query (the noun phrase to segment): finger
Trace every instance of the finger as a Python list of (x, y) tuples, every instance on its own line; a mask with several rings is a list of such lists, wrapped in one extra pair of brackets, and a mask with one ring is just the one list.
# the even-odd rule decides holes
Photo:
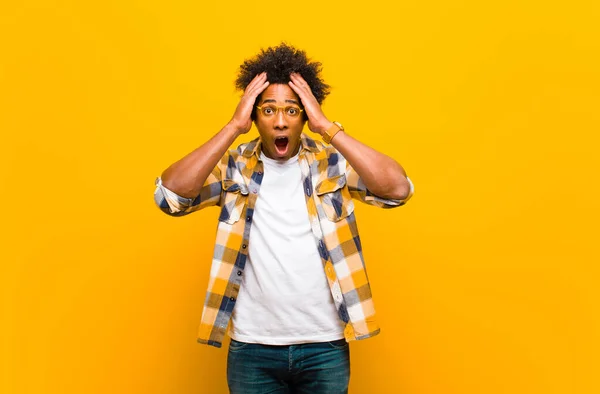
[(314, 97), (312, 93), (312, 90), (308, 84), (304, 82), (304, 83), (298, 80), (294, 80), (296, 81), (292, 81), (296, 87), (302, 91), (305, 95)]
[(300, 79), (296, 73), (291, 73), (290, 76), (291, 81), (299, 87), (304, 87), (302, 82), (305, 82), (301, 80)]
[[(245, 106), (249, 105), (245, 103), (249, 102), (254, 103), (259, 94), (267, 88), (270, 82), (268, 81), (259, 82), (264, 78), (257, 78), (255, 85), (249, 85), (242, 96), (240, 104)], [(260, 85), (256, 84), (260, 83)]]
[(296, 84), (304, 88), (309, 88), (309, 86), (308, 84), (302, 77), (299, 73), (292, 73), (291, 76)]
[(301, 90), (293, 81), (289, 81), (288, 83), (289, 85), (292, 89), (293, 90), (298, 94), (299, 94), (299, 90)]
[(250, 91), (248, 92), (248, 96), (254, 99), (264, 91), (268, 86), (270, 84), (269, 81), (264, 81), (262, 84), (255, 87)]
[(310, 87), (306, 82), (302, 81), (295, 77), (290, 82), (299, 89), (308, 93), (309, 92), (311, 91)]
[(269, 85), (270, 84), (269, 81), (265, 81), (262, 85), (258, 86), (256, 90), (256, 97), (262, 93)]
[(245, 92), (249, 92), (255, 89), (256, 87), (257, 86), (263, 83), (266, 79), (266, 73), (261, 73), (263, 74), (258, 74), (251, 82), (247, 87)]
[(256, 99), (266, 88), (270, 84), (266, 80), (262, 85), (245, 94), (240, 103), (240, 110), (248, 116), (249, 116), (255, 103)]
[(303, 87), (298, 84), (290, 80), (289, 84), (292, 89), (298, 94), (303, 101), (306, 101), (314, 98), (312, 91), (309, 86)]
[(245, 91), (248, 91), (254, 89), (255, 86), (259, 84), (263, 83), (267, 76), (266, 72), (262, 72), (264, 73), (257, 74), (247, 86)]
[(307, 93), (305, 89), (303, 89), (297, 85), (292, 81), (288, 82), (289, 85), (300, 98), (304, 105), (307, 105), (303, 102), (305, 101), (307, 97)]

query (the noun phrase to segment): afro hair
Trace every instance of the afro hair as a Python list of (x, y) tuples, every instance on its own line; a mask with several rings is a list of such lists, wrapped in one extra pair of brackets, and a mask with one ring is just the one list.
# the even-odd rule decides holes
[[(320, 62), (312, 62), (307, 57), (305, 51), (299, 50), (283, 42), (280, 45), (261, 50), (259, 54), (252, 58), (245, 60), (240, 69), (235, 85), (237, 89), (244, 91), (256, 75), (266, 71), (268, 80), (270, 84), (287, 84), (290, 80), (290, 74), (294, 72), (299, 73), (310, 87), (312, 92), (320, 105), (330, 92), (330, 86), (324, 83), (319, 74), (322, 70), (322, 66)], [(252, 119), (256, 120), (256, 113), (254, 109), (252, 115)], [(254, 105), (257, 105), (259, 98)], [(306, 120), (306, 112), (304, 116)]]

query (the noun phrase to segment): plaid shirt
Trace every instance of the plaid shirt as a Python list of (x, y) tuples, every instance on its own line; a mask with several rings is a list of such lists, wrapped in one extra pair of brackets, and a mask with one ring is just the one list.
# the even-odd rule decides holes
[[(359, 176), (342, 155), (332, 146), (326, 146), (302, 133), (299, 160), (301, 170), (303, 187), (312, 230), (339, 317), (345, 324), (344, 336), (347, 341), (364, 339), (378, 334), (380, 330), (375, 318), (375, 311), (363, 257), (354, 211), (353, 198), (368, 204), (383, 208), (403, 206), (415, 191), (409, 178), (410, 194), (403, 200), (383, 199), (374, 195), (367, 189)], [(197, 338), (198, 343), (221, 347), (222, 343), (241, 285), (244, 268), (248, 258), (248, 245), (254, 209), (263, 176), (263, 163), (259, 160), (262, 142), (258, 138), (226, 153), (206, 180), (198, 196), (193, 199), (183, 198), (163, 186), (160, 177), (156, 179), (155, 201), (162, 211), (172, 216), (182, 216), (213, 205), (221, 206), (209, 282)]]

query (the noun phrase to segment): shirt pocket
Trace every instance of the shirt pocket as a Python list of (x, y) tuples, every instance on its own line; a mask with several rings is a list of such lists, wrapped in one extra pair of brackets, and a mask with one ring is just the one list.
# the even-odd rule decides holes
[(324, 180), (317, 185), (315, 189), (317, 195), (321, 201), (321, 205), (328, 219), (334, 222), (337, 222), (348, 217), (354, 210), (354, 204), (347, 186), (345, 173)]
[(247, 201), (248, 189), (245, 184), (237, 182), (231, 179), (225, 179), (222, 181), (223, 195), (223, 202), (219, 219), (219, 221), (231, 224), (238, 222), (244, 210)]

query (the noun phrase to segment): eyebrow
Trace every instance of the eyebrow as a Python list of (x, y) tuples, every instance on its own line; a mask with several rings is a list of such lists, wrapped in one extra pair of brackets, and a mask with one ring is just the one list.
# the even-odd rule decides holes
[[(276, 103), (276, 100), (274, 99), (267, 99), (261, 102), (263, 103), (260, 104), (271, 103)], [(299, 104), (296, 100), (290, 99), (286, 99), (285, 101), (286, 103), (290, 103), (294, 104), (299, 105)]]

